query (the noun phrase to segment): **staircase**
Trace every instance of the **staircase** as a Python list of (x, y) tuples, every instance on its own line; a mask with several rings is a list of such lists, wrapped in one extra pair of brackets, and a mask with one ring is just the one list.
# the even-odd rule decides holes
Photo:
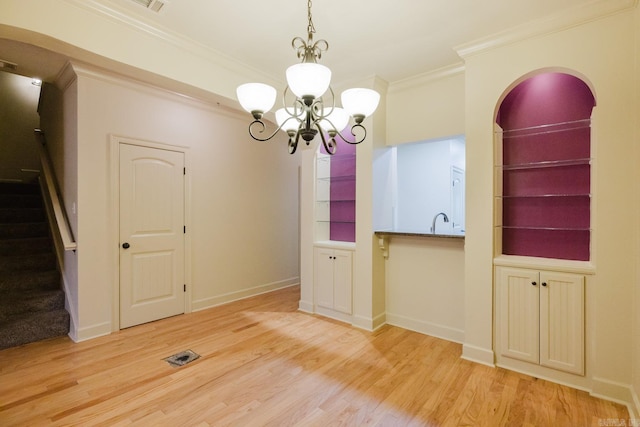
[(0, 183), (0, 350), (36, 341), (69, 334), (69, 314), (65, 309), (65, 296), (60, 286), (60, 274), (57, 269), (55, 255), (38, 184)]

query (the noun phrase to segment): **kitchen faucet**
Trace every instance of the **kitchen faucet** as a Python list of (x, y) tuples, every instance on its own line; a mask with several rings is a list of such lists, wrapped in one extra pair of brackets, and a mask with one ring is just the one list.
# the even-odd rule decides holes
[(441, 213), (436, 214), (433, 219), (432, 224), (430, 231), (433, 234), (435, 234), (436, 226), (436, 221), (438, 216), (441, 215), (442, 215), (445, 223), (447, 223), (449, 222), (449, 218), (448, 217), (444, 212), (439, 212)]

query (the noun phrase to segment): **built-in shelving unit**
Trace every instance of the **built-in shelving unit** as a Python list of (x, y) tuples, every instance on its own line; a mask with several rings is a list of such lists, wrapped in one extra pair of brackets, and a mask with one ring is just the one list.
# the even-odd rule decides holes
[(332, 156), (318, 151), (316, 165), (316, 240), (323, 241), (355, 242), (356, 210), (355, 206), (356, 160), (355, 150), (348, 150), (346, 145), (338, 147), (347, 153), (339, 152)]
[(497, 132), (502, 141), (496, 163), (496, 179), (499, 183), (496, 200), (496, 210), (499, 214), (496, 222), (501, 243), (501, 254), (576, 260), (589, 260), (590, 252), (591, 169), (590, 144), (590, 120), (586, 119)]

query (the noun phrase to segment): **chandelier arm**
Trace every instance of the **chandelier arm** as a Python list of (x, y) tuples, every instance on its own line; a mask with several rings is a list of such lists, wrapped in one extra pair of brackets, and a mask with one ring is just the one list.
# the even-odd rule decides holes
[(255, 125), (260, 125), (257, 134), (263, 134), (266, 129), (265, 123), (260, 120), (255, 120), (249, 124), (249, 133), (252, 138), (258, 141), (264, 142), (270, 140), (276, 135), (278, 131), (282, 129), (282, 125), (277, 128), (272, 134), (265, 138), (261, 138), (257, 136), (254, 132)]
[(316, 126), (321, 137), (322, 142), (324, 147), (328, 154), (332, 155), (335, 154), (337, 146), (333, 137), (328, 141), (326, 139), (324, 130), (320, 127), (320, 125), (316, 123), (315, 127)]
[[(350, 131), (352, 136), (356, 137), (356, 141), (350, 141), (345, 138), (342, 134), (341, 132), (336, 131), (336, 135), (340, 137), (340, 139), (349, 144), (354, 145), (359, 144), (365, 140), (366, 138), (367, 132), (365, 127), (360, 124), (357, 124), (353, 125)], [(357, 140), (357, 135), (354, 131), (355, 128), (359, 128), (362, 129), (363, 134), (361, 138)]]
[(288, 143), (288, 148), (289, 154), (294, 154), (296, 151), (298, 144), (300, 136), (300, 132), (296, 132), (295, 137), (290, 137)]

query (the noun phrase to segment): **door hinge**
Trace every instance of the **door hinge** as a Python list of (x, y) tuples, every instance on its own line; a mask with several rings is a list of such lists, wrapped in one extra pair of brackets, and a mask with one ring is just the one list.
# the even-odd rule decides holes
[(184, 284), (183, 287), (183, 292), (186, 292), (186, 284)]
[(186, 234), (186, 226), (187, 225), (183, 226), (183, 233)]

